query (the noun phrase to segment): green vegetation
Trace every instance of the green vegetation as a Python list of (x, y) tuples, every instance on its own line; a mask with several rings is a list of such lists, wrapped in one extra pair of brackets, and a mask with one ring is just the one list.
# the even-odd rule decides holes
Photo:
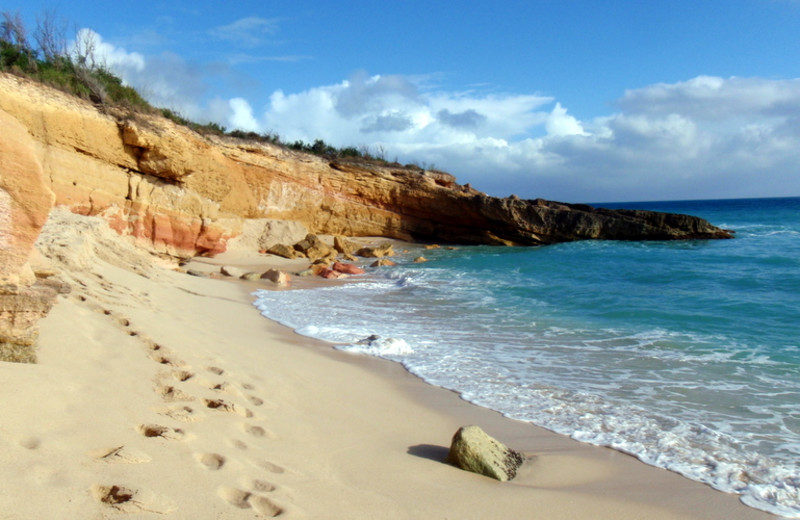
[[(397, 161), (387, 162), (384, 148), (378, 145), (374, 150), (367, 146), (336, 148), (319, 139), (310, 144), (300, 140), (289, 143), (283, 142), (278, 134), (270, 131), (262, 134), (237, 130), (228, 132), (225, 127), (213, 122), (202, 124), (190, 121), (171, 109), (153, 107), (132, 87), (128, 86), (103, 63), (98, 63), (95, 53), (96, 43), (90, 34), (84, 34), (72, 49), (68, 49), (65, 31), (52, 12), (38, 19), (34, 37), (35, 45), (31, 44), (24, 23), (18, 13), (3, 12), (0, 16), (0, 71), (31, 79), (100, 105), (124, 109), (130, 116), (138, 113), (159, 114), (175, 123), (189, 128), (203, 135), (227, 136), (255, 142), (269, 143), (286, 148), (332, 159), (359, 161), (402, 167)], [(403, 167), (418, 170), (427, 168), (411, 162)]]
[(150, 110), (150, 106), (135, 89), (123, 84), (122, 80), (101, 64), (95, 63), (93, 55), (94, 43), (89, 39), (75, 46), (83, 52), (75, 51), (72, 55), (68, 51), (64, 31), (57, 24), (53, 15), (47, 15), (40, 20), (34, 34), (35, 46), (29, 42), (27, 31), (19, 15), (3, 12), (0, 24), (0, 70), (32, 79), (85, 99), (98, 103), (143, 110)]

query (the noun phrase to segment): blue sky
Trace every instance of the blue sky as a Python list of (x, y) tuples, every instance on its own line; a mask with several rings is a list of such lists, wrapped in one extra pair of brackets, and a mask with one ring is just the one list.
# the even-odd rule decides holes
[(157, 105), (172, 108), (192, 120), (217, 122), (229, 128), (278, 133), (284, 141), (322, 139), (337, 146), (367, 146), (388, 158), (444, 169), (492, 195), (585, 202), (800, 195), (800, 0), (616, 1), (612, 0), (466, 1), (329, 2), (319, 1), (149, 1), (108, 3), (80, 1), (30, 1), (2, 9), (21, 13), (32, 30), (38, 16), (53, 10), (70, 28), (91, 30), (101, 60)]

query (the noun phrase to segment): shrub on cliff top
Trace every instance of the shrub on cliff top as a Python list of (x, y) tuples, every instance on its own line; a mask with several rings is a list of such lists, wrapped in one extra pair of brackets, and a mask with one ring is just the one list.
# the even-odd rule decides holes
[(111, 104), (140, 109), (152, 109), (135, 89), (123, 84), (122, 80), (111, 72), (103, 65), (96, 62), (94, 55), (95, 42), (88, 36), (76, 46), (75, 52), (71, 55), (67, 48), (64, 32), (57, 23), (53, 14), (48, 14), (39, 19), (35, 34), (36, 47), (29, 42), (26, 29), (18, 13), (3, 12), (0, 24), (0, 70), (30, 78), (80, 97), (100, 103)]

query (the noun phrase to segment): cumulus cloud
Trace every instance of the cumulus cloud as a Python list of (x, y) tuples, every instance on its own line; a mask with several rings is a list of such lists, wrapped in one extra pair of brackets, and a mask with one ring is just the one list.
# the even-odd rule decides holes
[[(742, 197), (800, 193), (800, 175), (796, 174), (800, 156), (800, 80), (782, 80), (699, 77), (685, 82), (653, 85), (625, 92), (617, 102), (617, 113), (584, 122), (569, 114), (566, 108), (552, 98), (518, 95), (494, 96), (413, 90), (396, 77), (390, 85), (383, 84), (378, 76), (362, 80), (353, 91), (349, 82), (289, 95), (273, 96), (264, 113), (264, 121), (279, 133), (306, 140), (322, 138), (339, 146), (356, 143), (378, 143), (391, 155), (448, 169), (464, 181), (497, 195), (513, 193), (530, 197), (540, 196), (564, 200), (601, 201), (712, 197)], [(352, 102), (342, 110), (341, 98)]]
[(585, 135), (584, 129), (579, 121), (575, 118), (567, 114), (567, 110), (561, 106), (561, 104), (557, 102), (547, 119), (545, 124), (545, 128), (548, 135), (554, 136)]
[(231, 127), (248, 131), (257, 131), (261, 128), (253, 114), (253, 110), (247, 101), (242, 98), (234, 98), (229, 101), (230, 111), (228, 118), (228, 123)]
[[(279, 134), (284, 141), (321, 139), (337, 147), (366, 145), (385, 150), (387, 158), (435, 166), (453, 172), (459, 180), (495, 195), (515, 195), (573, 201), (603, 201), (787, 195), (800, 195), (800, 79), (728, 78), (701, 76), (680, 82), (655, 84), (625, 91), (614, 104), (615, 112), (602, 117), (580, 120), (554, 97), (535, 94), (506, 94), (434, 90), (409, 76), (356, 74), (338, 83), (313, 87), (297, 92), (274, 91), (259, 99), (217, 96), (208, 101), (211, 83), (229, 71), (189, 63), (169, 53), (146, 57), (108, 44), (96, 35), (98, 55), (127, 82), (141, 89), (154, 104), (169, 107), (198, 122), (214, 121), (231, 128)], [(244, 21), (242, 27), (265, 32), (267, 25)]]

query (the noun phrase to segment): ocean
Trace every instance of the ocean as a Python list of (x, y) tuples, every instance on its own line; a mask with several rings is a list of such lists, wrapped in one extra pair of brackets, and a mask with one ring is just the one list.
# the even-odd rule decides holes
[(333, 342), (342, 350), (394, 360), (429, 383), (459, 392), (466, 400), (588, 443), (611, 447), (725, 491), (739, 494), (744, 504), (790, 518), (800, 518), (800, 198), (778, 198), (612, 204), (597, 205), (695, 214), (737, 234), (733, 240), (650, 242), (584, 241), (547, 246), (514, 248), (477, 246), (425, 250), (426, 263), (413, 263), (412, 255), (400, 256), (397, 267), (372, 269), (367, 274), (319, 288), (284, 291), (257, 291), (255, 303), (263, 315), (308, 336)]

